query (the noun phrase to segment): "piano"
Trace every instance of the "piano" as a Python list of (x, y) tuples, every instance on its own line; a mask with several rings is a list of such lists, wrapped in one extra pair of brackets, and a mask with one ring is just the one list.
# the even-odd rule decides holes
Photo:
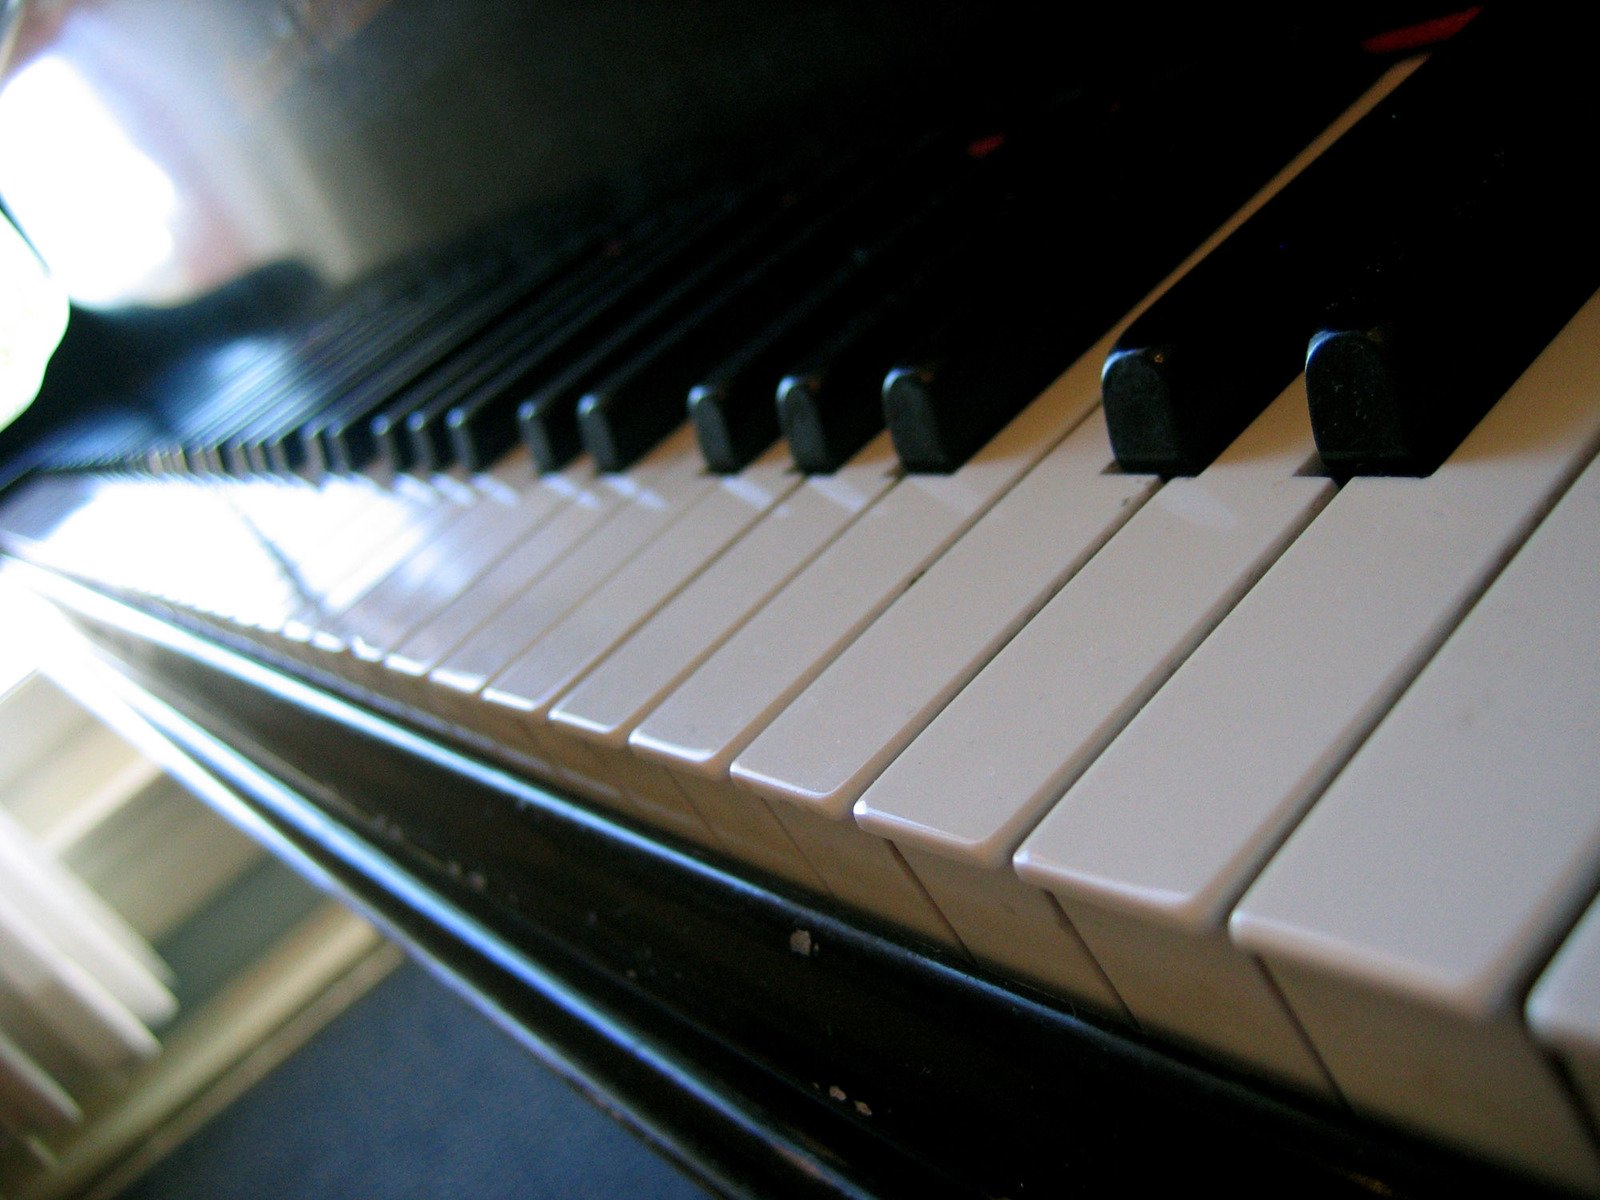
[[(1520, 26), (1498, 47), (1469, 12), (1381, 5), (1298, 25), (1228, 13), (1084, 16), (1070, 39), (1038, 13), (944, 5), (443, 6), (332, 1), (154, 17), (116, 1), (23, 14), (0, 107), (0, 146), (42, 97), (96, 135), (121, 184), (83, 208), (91, 225), (123, 209), (127, 256), (73, 253), (91, 234), (26, 172), (0, 173), (0, 196), (81, 303), (38, 402), (4, 438), (3, 568), (61, 608), (98, 664), (119, 720), (157, 743), (194, 787), (315, 878), (348, 896), (576, 1082), (721, 1193), (757, 1196), (1089, 1194), (1170, 1185), (1361, 1194), (1600, 1192), (1600, 828), (1592, 801), (1600, 647), (1591, 630), (1600, 440), (1600, 299), (1565, 144), (1583, 124), (1549, 116), (1554, 93), (1588, 119), (1574, 30)], [(1450, 346), (1448, 398), (1428, 411), (1418, 467), (1337, 457), (1351, 425), (1411, 454), (1411, 347)], [(1394, 381), (1393, 420), (1328, 416), (1349, 379)], [(1298, 236), (1331, 216), (1366, 235), (1403, 228), (1381, 255), (1342, 232), (1305, 253)], [(1525, 151), (1493, 114), (1533, 109), (1539, 151)], [(1300, 297), (1308, 262), (1352, 295)], [(1376, 294), (1395, 324), (1344, 318)], [(1299, 302), (1323, 315), (1309, 361)], [(1506, 216), (1534, 212), (1539, 233), (1505, 235)], [(1295, 334), (1276, 359), (1264, 331), (1279, 320)], [(1234, 390), (1179, 402), (1202, 375)]]

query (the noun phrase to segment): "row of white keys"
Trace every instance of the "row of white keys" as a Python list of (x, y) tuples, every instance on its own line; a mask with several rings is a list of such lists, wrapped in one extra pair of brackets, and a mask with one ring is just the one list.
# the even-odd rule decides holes
[[(1030, 827), (1326, 502), (1332, 483), (1299, 473), (1315, 457), (1302, 383), (1296, 382), (1200, 476), (1170, 481), (1104, 546), (866, 790), (854, 812), (864, 829), (894, 840), (974, 955), (1006, 971), (1096, 1002), (1106, 988), (1076, 933), (1045, 894), (1019, 881), (1011, 870), (1011, 854)], [(1311, 1086), (1323, 1086), (1320, 1073), (1277, 1006), (1268, 1004), (1250, 1023), (1267, 1026), (1279, 1071)], [(1229, 1003), (1250, 1003), (1256, 997), (1229, 996)], [(1113, 989), (1119, 986), (1118, 972), (1108, 969)]]
[(351, 656), (343, 666), (351, 678), (381, 688), (389, 674), (382, 661), (413, 633), (475, 586), (476, 582), (577, 500), (593, 480), (593, 465), (585, 458), (555, 474), (534, 475), (525, 451), (516, 452), (528, 480), (519, 488), (491, 478), (477, 486), (485, 493), (474, 512), (427, 542), (338, 620)]
[(618, 642), (622, 640), (800, 483), (783, 446), (775, 445), (741, 472), (719, 478), (714, 486), (687, 507), (680, 518), (636, 554), (579, 605), (529, 645), (518, 658), (496, 674), (481, 693), (485, 703), (513, 710), (509, 721), (536, 736), (556, 698)]
[(545, 728), (550, 706), (577, 678), (656, 611), (800, 483), (784, 447), (776, 445), (740, 473), (720, 479), (653, 540), (534, 641), (483, 689), (480, 700), (496, 713), (490, 723), (506, 731), (505, 740), (548, 765), (580, 792), (599, 795), (648, 822), (673, 828), (697, 840), (717, 844), (692, 809), (677, 793), (637, 797), (608, 771), (594, 771), (581, 742)]
[(441, 717), (482, 733), (508, 732), (493, 709), (482, 701), (479, 692), (529, 645), (683, 515), (702, 496), (718, 485), (715, 478), (705, 474), (691, 428), (684, 424), (650, 454), (652, 473), (619, 510), (564, 555), (558, 563), (516, 594), (509, 604), (478, 624), (464, 641), (450, 650), (428, 677), (429, 686), (421, 690), (421, 706)]
[[(631, 753), (627, 738), (648, 713), (892, 485), (897, 464), (888, 434), (880, 434), (831, 476), (811, 476), (589, 673), (552, 708), (550, 735), (582, 740), (591, 773), (616, 781), (633, 804), (675, 810), (686, 801), (667, 772)], [(774, 852), (772, 838), (732, 840), (735, 830), (713, 830), (727, 853), (825, 894), (827, 890), (777, 826), (772, 832), (786, 841)]]
[(388, 622), (407, 610), (415, 593), (427, 587), (441, 572), (452, 573), (458, 555), (472, 556), (479, 540), (486, 538), (507, 548), (528, 521), (534, 521), (546, 514), (559, 498), (539, 491), (527, 452), (520, 449), (492, 471), (467, 477), (473, 501), (461, 517), (416, 547), (340, 613), (332, 625), (353, 645), (369, 629), (373, 638), (386, 639)]
[(344, 654), (348, 647), (338, 619), (355, 603), (430, 542), (475, 511), (479, 496), (474, 488), (451, 476), (436, 475), (425, 479), (401, 473), (378, 485), (380, 507), (374, 518), (316, 547), (332, 559), (333, 583), (315, 593), (306, 610), (284, 626), (283, 635), (310, 661), (319, 663), (329, 654)]
[(588, 480), (564, 506), (475, 581), (470, 590), (458, 596), (412, 631), (384, 658), (384, 689), (419, 706), (432, 687), (427, 678), (443, 659), (516, 599), (530, 584), (564, 559), (564, 555), (622, 510), (642, 490), (648, 493), (663, 461), (659, 448), (628, 475), (604, 475)]
[[(1600, 301), (1591, 301), (1441, 467), (1428, 478), (1357, 478), (1348, 483), (1055, 805), (1014, 860), (1023, 878), (1051, 891), (1111, 977), (1136, 1018), (1272, 1068), (1274, 1046), (1256, 1043), (1257, 1015), (1276, 994), (1257, 964), (1227, 938), (1227, 916), (1257, 872), (1593, 452), (1600, 435), (1600, 365), (1591, 350), (1600, 334)], [(1258, 1005), (1211, 1002), (1249, 987), (1264, 993)]]
[(387, 494), (367, 480), (328, 477), (316, 483), (292, 476), (196, 481), (236, 507), (264, 543), (278, 551), (294, 568), (308, 590), (323, 591), (335, 584), (339, 572), (348, 569), (348, 552), (335, 556), (332, 535), (336, 532), (343, 546), (386, 511), (397, 524), (412, 501)]
[[(1522, 1021), (1526, 985), (1594, 892), (1600, 877), (1600, 636), (1600, 467), (1590, 466), (1507, 566), (1274, 857), (1231, 917), (1235, 941), (1259, 955), (1302, 1021), (1342, 1092), (1354, 1106), (1503, 1157), (1519, 1167), (1570, 1187), (1600, 1191), (1600, 1159), (1574, 1103)], [(1600, 370), (1585, 380), (1566, 380), (1592, 409), (1600, 410)], [(1600, 972), (1581, 979), (1592, 1008)]]
[(256, 546), (236, 512), (213, 493), (181, 478), (151, 481), (106, 480), (96, 492), (93, 508), (99, 512), (102, 526), (93, 536), (94, 545), (75, 548), (71, 555), (107, 580), (140, 591), (149, 602), (177, 604), (192, 609), (203, 620), (237, 610), (287, 602), (292, 589), (279, 565)]
[[(772, 856), (793, 852), (792, 842), (765, 801), (735, 784), (728, 774), (734, 759), (811, 681), (1096, 405), (1102, 346), (1088, 354), (961, 468), (948, 475), (918, 475), (902, 478), (720, 647), (632, 732), (630, 746), (668, 768), (709, 825), (731, 840), (767, 840)], [(837, 870), (869, 871), (882, 882), (875, 896), (877, 914), (949, 946), (958, 945), (941, 916), (888, 847), (863, 843), (842, 848), (852, 856)]]
[[(732, 762), (733, 781), (772, 802), (778, 817), (837, 897), (869, 911), (880, 909), (884, 869), (864, 871), (862, 859), (903, 869), (877, 836), (854, 825), (851, 810), (868, 784), (1086, 560), (1134, 513), (1156, 488), (1155, 477), (1114, 473), (1103, 414), (1097, 408), (1016, 484), (845, 650)], [(1051, 981), (1107, 1011), (1121, 1010), (1087, 952), (1080, 947), (1052, 963)], [(837, 848), (845, 839), (871, 845), (841, 866)], [(928, 890), (948, 920), (952, 913), (937, 890)]]
[[(421, 483), (403, 475), (386, 482), (365, 477), (328, 477), (315, 484), (293, 480), (259, 481), (233, 486), (243, 502), (259, 494), (269, 503), (253, 517), (268, 543), (282, 548), (293, 563), (309, 595), (303, 622), (298, 613), (284, 629), (268, 631), (298, 642), (309, 641), (313, 629), (297, 627), (308, 622), (313, 628), (320, 616), (319, 603), (368, 558), (391, 544), (396, 533), (433, 511), (441, 497)], [(324, 502), (333, 499), (332, 514), (320, 516)]]

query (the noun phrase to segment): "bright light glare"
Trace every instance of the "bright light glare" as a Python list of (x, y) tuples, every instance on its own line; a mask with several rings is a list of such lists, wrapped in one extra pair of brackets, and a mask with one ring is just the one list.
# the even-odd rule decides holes
[(69, 317), (66, 297), (45, 273), (41, 264), (4, 218), (0, 216), (0, 428), (4, 427), (31, 402), (39, 389), (48, 360), (63, 335)]
[(25, 66), (0, 93), (0, 188), (12, 213), (71, 297), (87, 305), (106, 305), (137, 297), (170, 262), (175, 242), (169, 225), (178, 205), (172, 179), (134, 145), (113, 114), (69, 62), (46, 55)]

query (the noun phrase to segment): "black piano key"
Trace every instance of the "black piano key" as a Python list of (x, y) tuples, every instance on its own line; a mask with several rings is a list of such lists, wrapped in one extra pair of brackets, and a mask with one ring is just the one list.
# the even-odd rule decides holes
[(1551, 204), (1528, 204), (1519, 215), (1485, 234), (1504, 239), (1493, 246), (1456, 246), (1462, 257), (1422, 277), (1387, 282), (1381, 297), (1365, 296), (1310, 339), (1305, 366), (1310, 413), (1319, 456), (1331, 474), (1428, 475), (1446, 458), (1600, 284), (1600, 244), (1585, 226), (1593, 223), (1592, 214), (1568, 210), (1565, 219), (1556, 217)]
[(1394, 273), (1413, 242), (1435, 240), (1443, 228), (1460, 223), (1465, 197), (1484, 197), (1498, 188), (1493, 137), (1484, 135), (1473, 112), (1485, 73), (1484, 44), (1468, 36), (1415, 74), (1133, 323), (1107, 358), (1101, 378), (1104, 408), (1115, 457), (1125, 470), (1170, 475), (1193, 474), (1204, 468), (1303, 368), (1305, 344), (1353, 261), (1366, 259), (1378, 276)]
[[(939, 327), (925, 335), (883, 381), (884, 416), (902, 463), (908, 470), (946, 472), (956, 469), (1030, 401), (1351, 100), (1367, 76), (1336, 57), (1249, 70), (1225, 61), (1209, 62), (1185, 80), (1183, 94), (1142, 97), (1117, 110), (1073, 158), (1096, 163), (1092, 178), (1076, 177), (1049, 191), (1059, 203), (1042, 205), (1037, 194), (1021, 194), (1002, 231), (983, 240), (973, 253), (971, 289)], [(1263, 110), (1261, 94), (1272, 94), (1274, 103)]]
[(512, 419), (540, 470), (557, 470), (580, 451), (576, 417), (577, 394), (582, 382), (618, 358), (703, 276), (722, 268), (726, 239), (751, 235), (752, 209), (761, 210), (754, 227), (761, 230), (772, 219), (770, 185), (766, 182), (710, 206), (699, 206), (659, 229), (578, 294), (546, 340), (515, 370), (504, 373), (496, 387), (488, 387), (445, 415), (452, 443), (463, 462), (482, 465), (505, 450), (507, 424)]
[[(904, 309), (907, 273), (917, 277), (913, 289), (925, 282), (929, 262), (949, 259), (948, 245), (961, 238), (961, 223), (974, 215), (973, 175), (962, 173), (877, 236), (850, 250), (825, 280), (808, 281), (791, 296), (783, 296), (781, 314), (689, 389), (688, 410), (705, 463), (712, 472), (732, 473), (742, 469), (778, 437), (782, 428), (780, 410), (786, 390), (808, 388), (798, 380), (787, 389), (785, 369), (826, 340), (832, 345), (841, 330), (861, 326), (862, 314), (882, 307), (894, 312)], [(865, 404), (873, 413), (881, 413), (873, 380)], [(887, 355), (877, 364), (877, 380), (882, 377)], [(816, 383), (815, 371), (806, 377)]]
[(1306, 269), (1296, 235), (1273, 220), (1277, 212), (1262, 211), (1259, 218), (1215, 250), (1128, 327), (1109, 354), (1102, 370), (1102, 401), (1113, 451), (1123, 470), (1169, 476), (1199, 473), (1297, 375), (1314, 306), (1304, 286)]
[[(803, 217), (760, 254), (732, 264), (741, 266), (618, 370), (587, 390), (578, 407), (578, 422), (583, 444), (604, 470), (623, 470), (683, 420), (685, 401), (709, 365), (776, 350), (768, 363), (749, 362), (773, 381), (793, 347), (784, 342), (811, 314), (832, 304), (853, 275), (877, 264), (907, 231), (906, 214), (921, 214), (930, 194), (951, 186), (971, 164), (944, 139), (931, 138), (861, 177), (837, 182), (813, 197)], [(711, 454), (724, 468), (751, 452), (747, 443), (767, 429), (775, 436), (775, 415), (750, 413), (749, 397), (757, 394), (763, 411), (771, 405), (770, 382), (758, 391), (745, 387), (738, 396), (709, 387), (699, 393), (700, 417)]]
[[(240, 416), (206, 439), (221, 457), (239, 462), (242, 470), (248, 463), (302, 464), (310, 460), (303, 432), (305, 427), (320, 419), (345, 388), (420, 330), (439, 320), (475, 290), (494, 287), (510, 268), (504, 259), (495, 258), (458, 264), (434, 278), (416, 281), (387, 303), (380, 302), (381, 292), (358, 292), (350, 320), (323, 322), (296, 354), (239, 401)], [(286, 444), (291, 439), (301, 444), (299, 451)], [(274, 452), (273, 441), (286, 443)]]
[(376, 450), (368, 426), (371, 419), (394, 395), (483, 323), (490, 320), (520, 295), (520, 280), (497, 275), (486, 281), (468, 277), (465, 285), (453, 275), (415, 304), (409, 305), (380, 324), (370, 337), (339, 362), (323, 384), (319, 409), (296, 431), (310, 458), (332, 470), (354, 471), (370, 462)]
[(730, 474), (740, 470), (777, 439), (779, 430), (776, 408), (763, 385), (771, 378), (765, 371), (739, 376), (714, 374), (710, 381), (692, 386), (688, 398), (688, 413), (700, 451), (708, 469), (715, 473)]
[(682, 420), (684, 397), (706, 365), (726, 357), (781, 310), (774, 297), (803, 278), (825, 272), (833, 257), (847, 252), (839, 242), (850, 230), (849, 219), (865, 203), (909, 205), (917, 183), (932, 185), (953, 168), (955, 150), (949, 135), (929, 134), (908, 145), (873, 154), (854, 153), (820, 172), (811, 170), (799, 186), (751, 214), (691, 270), (518, 408), (518, 420), (530, 450), (547, 470), (559, 465), (574, 451), (573, 425), (593, 432), (582, 438), (582, 446), (614, 463), (624, 464)]
[(1543, 22), (1487, 13), (1462, 39), (1478, 78), (1495, 78), (1506, 90), (1489, 93), (1465, 80), (1452, 114), (1458, 138), (1440, 174), (1459, 181), (1455, 191), (1432, 208), (1405, 236), (1364, 255), (1355, 247), (1345, 258), (1346, 270), (1309, 345), (1305, 366), (1313, 429), (1322, 463), (1334, 474), (1430, 474), (1600, 284), (1600, 237), (1587, 198), (1587, 169), (1571, 149), (1600, 135), (1600, 105), (1584, 82), (1583, 49), (1593, 41), (1569, 25), (1563, 32), (1563, 47), (1551, 47)]
[[(654, 357), (672, 339), (684, 308), (704, 303), (701, 297), (731, 274), (740, 272), (751, 258), (762, 253), (775, 234), (794, 219), (788, 206), (779, 204), (759, 213), (723, 244), (704, 246), (705, 259), (589, 345), (517, 406), (517, 422), (524, 441), (541, 470), (557, 470), (583, 449), (601, 449), (608, 462), (623, 462), (624, 446), (631, 446), (650, 429), (660, 429), (657, 439), (683, 419), (683, 401), (687, 382), (644, 400), (647, 408), (658, 404), (673, 410), (673, 417), (658, 411), (646, 414), (629, 429), (603, 427), (617, 418), (629, 423), (635, 410), (632, 392), (625, 399), (601, 398), (635, 379), (628, 366), (642, 353)], [(588, 405), (595, 446), (580, 436), (580, 404), (595, 396)], [(595, 380), (604, 380), (605, 393), (594, 392)]]
[(706, 467), (717, 473), (736, 473), (776, 440), (782, 431), (779, 410), (784, 368), (806, 347), (815, 345), (823, 332), (831, 332), (847, 322), (869, 300), (866, 291), (890, 265), (880, 260), (889, 255), (871, 251), (839, 270), (826, 281), (810, 289), (757, 336), (689, 389), (688, 411)]
[(796, 467), (806, 473), (831, 474), (885, 426), (881, 386), (895, 356), (916, 329), (925, 328), (954, 291), (945, 281), (954, 274), (961, 252), (959, 240), (950, 248), (920, 263), (897, 285), (866, 303), (818, 345), (804, 354), (779, 380), (776, 395), (776, 415)]
[(1056, 333), (1076, 344), (1092, 340), (1094, 323), (1074, 329), (1058, 321), (1029, 321), (1021, 314), (1011, 313), (1013, 319), (997, 323), (975, 321), (963, 331), (952, 324), (942, 340), (952, 345), (965, 336), (982, 343), (984, 353), (964, 352), (918, 355), (912, 363), (892, 367), (882, 382), (883, 412), (899, 461), (908, 472), (953, 472), (1047, 385), (1065, 365), (1053, 341)]
[(613, 295), (635, 261), (633, 255), (648, 245), (665, 246), (683, 230), (681, 218), (641, 226), (626, 237), (612, 237), (520, 313), (508, 321), (471, 356), (464, 356), (449, 377), (430, 381), (431, 397), (405, 419), (414, 459), (437, 471), (458, 460), (471, 471), (485, 468), (516, 441), (513, 402), (526, 392), (525, 378), (536, 375), (551, 350), (573, 332), (574, 314), (593, 304), (596, 298)]
[(366, 374), (328, 412), (325, 422), (315, 428), (328, 461), (343, 471), (356, 470), (370, 462), (380, 447), (396, 461), (410, 461), (410, 449), (404, 445), (403, 425), (405, 413), (392, 410), (396, 397), (445, 363), (466, 344), (523, 299), (527, 290), (522, 280), (512, 279), (464, 304)]
[(851, 264), (798, 300), (772, 324), (690, 388), (687, 400), (688, 414), (707, 468), (716, 473), (733, 473), (740, 470), (776, 440), (780, 432), (773, 382), (800, 347), (814, 341), (817, 327), (838, 324), (842, 312), (860, 303), (859, 272), (863, 264)]
[(884, 372), (883, 361), (875, 356), (867, 370), (850, 382), (850, 372), (837, 366), (837, 360), (823, 360), (783, 377), (777, 389), (776, 410), (780, 428), (796, 468), (808, 474), (832, 474), (884, 426), (879, 392)]

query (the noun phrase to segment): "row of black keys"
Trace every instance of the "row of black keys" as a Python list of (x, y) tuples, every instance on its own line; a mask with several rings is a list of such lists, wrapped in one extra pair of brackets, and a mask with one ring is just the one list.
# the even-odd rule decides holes
[[(167, 442), (128, 446), (124, 457), (161, 466), (233, 471), (361, 468), (380, 455), (396, 468), (486, 467), (521, 437), (542, 469), (556, 469), (586, 449), (601, 470), (623, 470), (689, 416), (711, 470), (735, 471), (782, 434), (801, 470), (830, 472), (886, 423), (907, 470), (949, 471), (963, 462), (1345, 103), (1367, 72), (1334, 55), (1243, 72), (1228, 62), (1144, 96), (1086, 90), (998, 144), (947, 131), (893, 152), (859, 153), (824, 172), (772, 180), (602, 238), (579, 240), (533, 263), (464, 266), (403, 296), (346, 305), (282, 353), (234, 367)], [(1304, 367), (1322, 458), (1335, 473), (1430, 471), (1600, 280), (1600, 242), (1583, 209), (1576, 154), (1596, 125), (1577, 60), (1582, 41), (1495, 12), (1478, 20), (1140, 318), (1119, 342), (1104, 371), (1105, 410), (1118, 460), (1127, 469), (1180, 475), (1200, 470)]]
[[(883, 380), (892, 374), (888, 417), (912, 469), (947, 470), (959, 464), (1169, 270), (1357, 92), (1374, 67), (1337, 47), (1308, 62), (1224, 56), (1146, 87), (1122, 82), (1078, 88), (1044, 117), (1009, 123), (998, 149), (984, 126), (921, 138), (892, 152), (861, 151), (829, 168), (784, 176), (522, 264), (464, 267), (381, 302), (353, 301), (279, 352), (259, 355), (213, 377), (154, 440), (141, 430), (101, 453), (102, 463), (211, 471), (357, 469), (381, 455), (397, 466), (482, 468), (522, 436), (540, 467), (555, 469), (586, 447), (602, 470), (621, 470), (684, 419), (686, 397), (712, 467), (732, 471), (783, 431), (802, 468), (829, 471), (884, 423)], [(1281, 99), (1264, 110), (1263, 91)]]

